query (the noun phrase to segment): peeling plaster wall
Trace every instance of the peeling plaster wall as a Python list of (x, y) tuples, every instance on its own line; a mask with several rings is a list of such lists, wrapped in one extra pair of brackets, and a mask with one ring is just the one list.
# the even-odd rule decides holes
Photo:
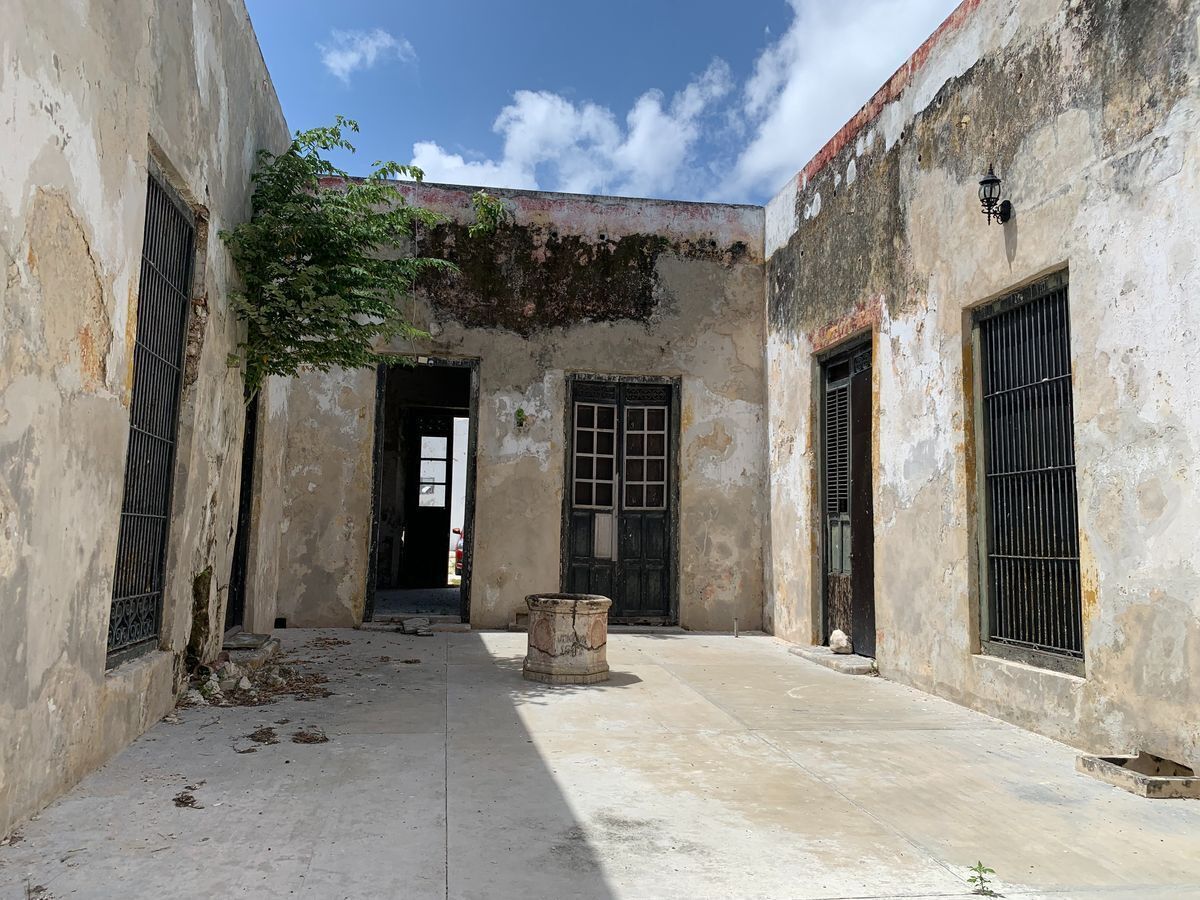
[[(449, 216), (452, 222), (420, 238), (422, 252), (445, 253), (462, 266), (462, 276), (430, 282), (404, 302), (413, 320), (434, 336), (419, 345), (396, 345), (388, 351), (480, 360), (479, 426), (471, 621), (475, 627), (503, 627), (530, 592), (558, 588), (564, 478), (566, 381), (569, 373), (671, 376), (682, 380), (679, 611), (683, 627), (729, 631), (736, 615), (743, 630), (761, 626), (763, 560), (761, 540), (766, 513), (761, 208), (499, 191), (515, 219), (494, 238), (468, 239), (470, 189), (432, 185), (405, 187), (412, 201)], [(283, 540), (280, 611), (293, 625), (348, 625), (360, 622), (367, 585), (376, 381), (373, 371), (304, 377), (289, 401), (286, 477), (289, 508)], [(518, 406), (529, 416), (523, 429), (514, 426)]]
[[(243, 417), (240, 374), (225, 365), (239, 333), (226, 303), (232, 272), (217, 232), (248, 216), (248, 176), (258, 148), (282, 146), (287, 131), (241, 0), (204, 0), (171, 4), (77, 0), (67, 13), (56, 4), (23, 0), (8, 6), (0, 39), (0, 106), (6, 138), (0, 164), (0, 486), (0, 835), (103, 762), (171, 708), (191, 631), (193, 577), (212, 567), (203, 654), (218, 650), (233, 541)], [(201, 217), (160, 650), (105, 672), (106, 638), (124, 473), (148, 159), (152, 153)]]
[[(767, 208), (767, 253), (770, 515), (767, 623), (778, 635), (807, 644), (818, 637), (816, 354), (864, 330), (873, 335), (875, 555), (878, 660), (881, 673), (1097, 752), (1142, 749), (1200, 765), (1200, 588), (1196, 536), (1200, 531), (1200, 366), (1197, 360), (1200, 222), (1199, 4), (1194, 0), (967, 0), (926, 44)], [(970, 383), (970, 308), (1069, 265), (1086, 677), (1078, 679), (978, 654), (973, 418), (967, 390)], [(979, 211), (976, 181), (993, 162), (1016, 212), (1006, 227), (988, 226)]]

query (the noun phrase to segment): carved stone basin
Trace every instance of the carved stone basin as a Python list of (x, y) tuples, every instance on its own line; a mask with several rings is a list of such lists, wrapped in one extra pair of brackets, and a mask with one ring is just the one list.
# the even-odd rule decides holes
[(526, 601), (529, 608), (528, 647), (522, 673), (526, 679), (551, 684), (589, 684), (607, 680), (610, 674), (606, 659), (607, 617), (612, 600), (599, 595), (546, 593), (527, 595)]

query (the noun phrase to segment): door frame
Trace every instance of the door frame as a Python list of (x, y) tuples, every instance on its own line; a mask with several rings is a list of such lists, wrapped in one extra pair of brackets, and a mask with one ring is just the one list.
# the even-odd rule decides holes
[(394, 362), (379, 363), (376, 370), (375, 412), (372, 458), (371, 527), (363, 621), (373, 621), (378, 577), (378, 550), (382, 488), (384, 415), (386, 405), (387, 371), (390, 367), (404, 364), (401, 360), (412, 359), (414, 365), (449, 368), (466, 368), (470, 370), (470, 383), (468, 403), (468, 430), (463, 539), (463, 570), (460, 583), (460, 617), (463, 623), (470, 623), (471, 593), (475, 530), (476, 461), (480, 391), (480, 358), (454, 358), (419, 355), (409, 357), (396, 354)]
[[(827, 631), (828, 615), (827, 603), (828, 589), (828, 537), (826, 524), (825, 429), (827, 395), (825, 373), (828, 362), (844, 355), (848, 357), (867, 347), (871, 352), (871, 378), (873, 387), (876, 369), (876, 344), (873, 330), (855, 335), (842, 342), (823, 350), (814, 356), (815, 367), (816, 417), (814, 432), (816, 500), (815, 508), (817, 569), (820, 577), (816, 580), (816, 595), (814, 633), (817, 645), (827, 643), (829, 635)], [(871, 541), (875, 541), (875, 523), (874, 508), (877, 469), (873, 445), (871, 454), (872, 502)], [(872, 434), (872, 445), (876, 442), (878, 430), (878, 412), (872, 388), (872, 403), (869, 412)], [(872, 590), (872, 600), (877, 620), (878, 607)], [(872, 563), (872, 582), (876, 573)]]
[(670, 387), (671, 405), (668, 427), (669, 443), (667, 464), (670, 475), (667, 496), (668, 539), (670, 544), (668, 555), (668, 603), (669, 613), (668, 617), (638, 618), (630, 623), (663, 626), (676, 625), (679, 620), (680, 551), (679, 544), (680, 525), (681, 437), (681, 379), (676, 376), (622, 375), (571, 372), (566, 374), (565, 395), (566, 399), (562, 416), (565, 452), (561, 482), (562, 502), (559, 559), (560, 563), (560, 590), (567, 591), (569, 583), (569, 543), (572, 502), (571, 477), (574, 448), (574, 397), (576, 384), (582, 382), (605, 382), (623, 384), (664, 385)]

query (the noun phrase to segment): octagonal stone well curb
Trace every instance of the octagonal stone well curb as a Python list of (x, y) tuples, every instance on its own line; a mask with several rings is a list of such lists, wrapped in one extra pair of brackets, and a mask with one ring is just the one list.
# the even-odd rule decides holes
[(612, 600), (599, 595), (550, 593), (528, 595), (526, 601), (529, 609), (528, 646), (522, 674), (525, 679), (550, 684), (590, 684), (608, 680), (609, 668), (606, 660), (607, 618)]

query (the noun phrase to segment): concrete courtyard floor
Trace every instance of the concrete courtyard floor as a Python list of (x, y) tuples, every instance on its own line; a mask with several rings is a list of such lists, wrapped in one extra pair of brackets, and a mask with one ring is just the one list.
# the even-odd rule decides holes
[[(182, 709), (179, 723), (162, 722), (22, 829), (20, 841), (0, 849), (0, 897), (595, 898), (970, 898), (967, 867), (979, 860), (997, 870), (995, 889), (1007, 897), (1200, 898), (1200, 802), (1142, 800), (1074, 772), (1074, 750), (910, 689), (878, 679), (838, 675), (788, 654), (786, 645), (764, 636), (614, 634), (609, 641), (612, 681), (592, 687), (550, 687), (521, 680), (524, 634), (478, 633), (407, 637), (389, 631), (281, 631), (287, 654), (328, 675), (332, 696), (315, 701), (283, 700), (266, 706)], [(246, 733), (281, 720), (280, 742), (247, 754)], [(293, 744), (288, 737), (300, 724), (324, 728), (329, 743)], [(177, 807), (171, 799), (190, 784), (200, 808)]]

